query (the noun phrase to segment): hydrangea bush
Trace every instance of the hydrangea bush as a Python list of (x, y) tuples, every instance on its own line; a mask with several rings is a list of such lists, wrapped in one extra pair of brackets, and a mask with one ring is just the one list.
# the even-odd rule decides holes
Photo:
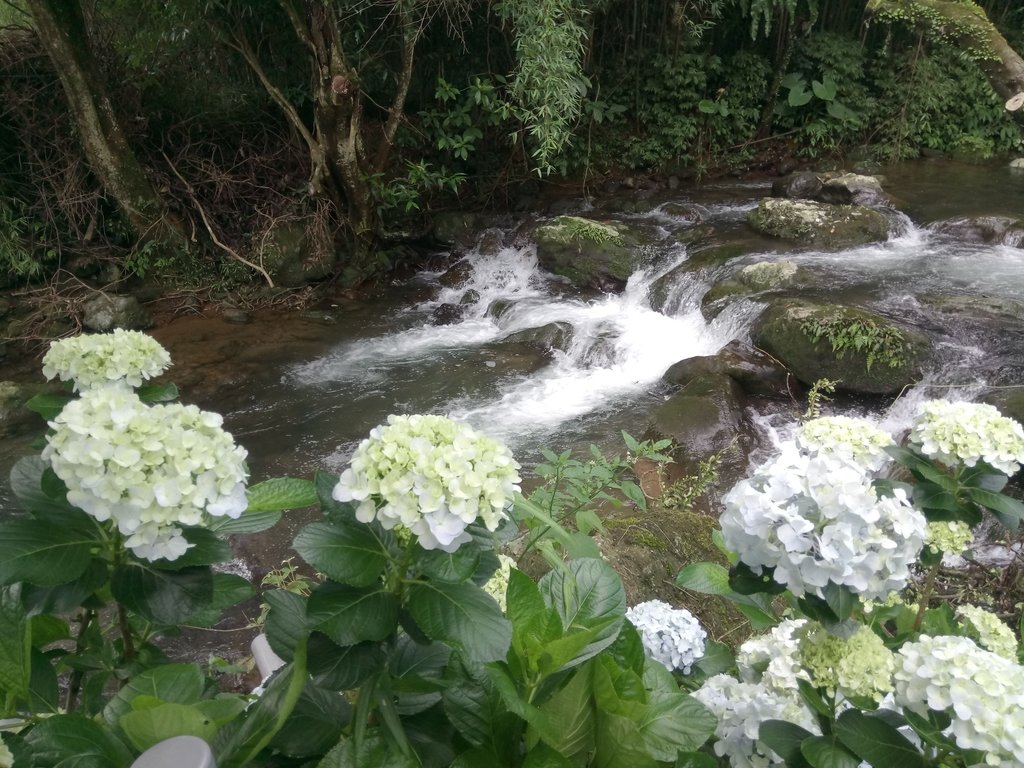
[(168, 368), (171, 362), (169, 353), (152, 337), (137, 331), (116, 329), (108, 334), (85, 334), (53, 342), (43, 359), (43, 374), (49, 380), (56, 378), (72, 384), (74, 391), (82, 392), (98, 387), (114, 386), (123, 389), (139, 388), (144, 381), (160, 375)]
[[(961, 554), (970, 547), (976, 526), (989, 514), (1012, 530), (1024, 515), (1024, 504), (1000, 492), (1024, 459), (1024, 430), (990, 406), (932, 401), (922, 405), (902, 448), (870, 422), (836, 417), (815, 420), (799, 427), (795, 439), (726, 494), (720, 542), (735, 560), (730, 572), (708, 563), (685, 568), (676, 581), (683, 587), (725, 596), (758, 624), (777, 622), (774, 606), (762, 596), (784, 593), (795, 615), (742, 645), (735, 660), (735, 676), (722, 675), (706, 680), (696, 694), (719, 718), (714, 750), (733, 766), (764, 766), (777, 764), (907, 766), (1019, 766), (1024, 750), (1024, 669), (1019, 662), (1017, 637), (1000, 617), (972, 605), (950, 607), (934, 597), (935, 577), (944, 554)], [(906, 600), (899, 593), (917, 573), (916, 599)]]

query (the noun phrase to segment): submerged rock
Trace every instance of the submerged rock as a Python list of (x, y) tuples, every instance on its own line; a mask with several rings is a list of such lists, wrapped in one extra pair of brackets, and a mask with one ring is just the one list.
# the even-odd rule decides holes
[(917, 380), (930, 349), (930, 342), (922, 335), (876, 314), (854, 308), (787, 298), (771, 304), (755, 324), (752, 333), (753, 342), (786, 365), (801, 382), (810, 385), (822, 378), (834, 380), (842, 390), (870, 394), (894, 394)]
[(548, 351), (555, 349), (565, 351), (571, 342), (573, 333), (573, 326), (567, 322), (552, 322), (536, 328), (527, 328), (511, 334), (504, 339), (502, 343), (516, 343), (530, 345), (537, 349)]
[(707, 374), (724, 374), (735, 380), (746, 394), (761, 396), (785, 398), (790, 396), (791, 375), (781, 363), (769, 355), (738, 340), (732, 340), (714, 356), (698, 356), (685, 359), (672, 365), (662, 377), (667, 383), (685, 386), (697, 377)]
[(812, 200), (818, 202), (847, 205), (853, 204), (870, 207), (891, 205), (891, 201), (882, 188), (880, 180), (874, 176), (855, 173), (839, 172), (814, 173), (805, 171), (793, 174), (783, 179), (776, 180), (771, 187), (773, 196), (783, 198)]
[(434, 325), (448, 325), (457, 323), (461, 321), (466, 309), (466, 305), (446, 303), (442, 303), (431, 312), (431, 320)]
[(619, 223), (601, 222), (574, 216), (560, 216), (536, 228), (534, 235), (539, 263), (549, 271), (567, 278), (577, 287), (606, 290), (612, 287), (622, 288), (634, 269), (633, 249), (641, 240), (629, 227)]
[(989, 244), (994, 245), (999, 244), (1014, 247), (1024, 247), (1024, 220), (998, 216), (979, 216), (958, 218), (935, 222), (929, 225), (929, 229), (938, 233), (948, 235), (966, 242)]
[(837, 250), (884, 240), (889, 236), (890, 224), (885, 215), (875, 210), (857, 205), (838, 205), (808, 201), (771, 198), (764, 198), (756, 209), (749, 214), (748, 221), (755, 229), (766, 234), (829, 250)]

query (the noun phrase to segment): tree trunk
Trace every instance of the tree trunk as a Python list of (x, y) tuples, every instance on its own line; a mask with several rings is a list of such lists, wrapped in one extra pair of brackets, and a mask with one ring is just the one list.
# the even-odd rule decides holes
[(1013, 99), (1024, 93), (1024, 60), (1008, 43), (976, 3), (953, 0), (868, 0), (866, 11), (869, 15), (888, 23), (898, 21), (919, 27), (928, 36), (949, 41), (966, 51), (985, 73), (993, 89), (1005, 100), (1018, 122), (1024, 122), (1024, 110), (1019, 109), (1022, 99)]
[(153, 240), (179, 233), (179, 229), (168, 216), (162, 199), (151, 183), (125, 137), (108, 96), (89, 42), (86, 21), (80, 0), (27, 0), (39, 38), (47, 52), (60, 79), (89, 165), (100, 180), (105, 190), (120, 206), (139, 237)]

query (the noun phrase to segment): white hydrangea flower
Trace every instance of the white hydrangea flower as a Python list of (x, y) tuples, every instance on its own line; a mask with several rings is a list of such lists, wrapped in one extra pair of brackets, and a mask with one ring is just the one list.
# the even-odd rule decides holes
[(957, 617), (967, 622), (970, 635), (980, 646), (989, 651), (1012, 661), (1016, 661), (1018, 652), (1018, 642), (1011, 628), (1004, 623), (998, 616), (978, 606), (965, 604), (957, 607), (956, 612)]
[(54, 420), (42, 456), (68, 488), (67, 500), (99, 521), (113, 520), (128, 546), (143, 559), (177, 559), (188, 547), (179, 527), (201, 525), (209, 515), (237, 518), (245, 509), (246, 451), (235, 445), (232, 436), (221, 428), (223, 418), (215, 413), (201, 411), (195, 405), (167, 404), (146, 406), (133, 391), (113, 386), (86, 390), (80, 398), (69, 403)]
[(968, 549), (974, 538), (972, 527), (963, 521), (934, 521), (927, 524), (925, 542), (930, 551), (936, 554), (941, 553), (952, 555), (960, 555)]
[(905, 586), (924, 540), (926, 521), (922, 513), (912, 507), (905, 493), (899, 488), (892, 497), (879, 497), (864, 466), (829, 453), (805, 454), (792, 442), (784, 444), (780, 455), (756, 469), (750, 478), (738, 482), (724, 498), (725, 510), (720, 519), (725, 546), (738, 553), (741, 560), (759, 574), (765, 566), (775, 568), (774, 579), (798, 595), (808, 593), (821, 596), (828, 581), (845, 586), (864, 597), (881, 599)]
[(809, 679), (807, 672), (801, 668), (798, 654), (799, 648), (798, 631), (807, 624), (807, 619), (787, 619), (774, 627), (766, 634), (750, 638), (741, 645), (736, 656), (736, 662), (741, 681), (752, 683), (761, 683), (772, 690), (793, 692), (798, 690), (797, 679)]
[(171, 363), (169, 353), (155, 340), (142, 332), (116, 329), (110, 333), (81, 335), (52, 342), (49, 350), (44, 357), (42, 372), (49, 381), (56, 377), (63, 381), (73, 381), (75, 391), (84, 391), (98, 387), (114, 385), (130, 388), (140, 387), (144, 380), (159, 376)]
[(814, 716), (803, 704), (797, 693), (780, 691), (759, 683), (740, 682), (726, 674), (712, 676), (692, 695), (714, 713), (718, 721), (714, 751), (718, 756), (727, 758), (732, 768), (765, 768), (785, 763), (778, 755), (759, 739), (759, 729), (765, 721), (774, 719), (788, 721), (804, 728), (813, 734), (821, 735)]
[(850, 638), (842, 638), (832, 634), (819, 624), (807, 624), (799, 633), (799, 659), (815, 687), (824, 688), (833, 696), (871, 698), (878, 702), (892, 692), (892, 677), (896, 663), (894, 654), (869, 627), (861, 625)]
[(971, 468), (980, 460), (1007, 475), (1013, 475), (1024, 461), (1024, 427), (1014, 420), (1004, 416), (993, 406), (985, 404), (933, 400), (923, 404), (919, 415), (910, 433), (910, 439), (927, 456), (947, 466), (953, 467), (961, 462)]
[(961, 749), (976, 749), (987, 753), (984, 764), (1004, 768), (1019, 768), (1024, 750), (1024, 667), (995, 653), (981, 649), (969, 638), (954, 636), (931, 637), (924, 634), (919, 640), (905, 644), (897, 654), (897, 668), (894, 675), (896, 705), (925, 715), (927, 710), (948, 711), (953, 720), (947, 732)]
[(479, 517), (489, 530), (495, 530), (505, 517), (505, 507), (519, 488), (518, 464), (504, 445), (478, 432), (467, 425), (441, 416), (423, 415), (399, 416), (391, 415), (387, 424), (375, 427), (357, 448), (348, 469), (343, 472), (333, 491), (333, 499), (344, 502), (358, 502), (356, 518), (367, 523), (377, 519), (386, 530), (402, 525), (414, 533), (423, 548), (453, 552), (472, 537), (464, 529)]
[(2, 739), (0, 739), (0, 768), (13, 768), (13, 755), (10, 750)]
[(843, 416), (831, 416), (810, 420), (801, 425), (796, 436), (796, 443), (807, 453), (825, 453), (858, 463), (872, 471), (878, 471), (891, 460), (884, 449), (895, 444), (891, 436), (866, 419)]
[(626, 618), (638, 629), (646, 654), (663, 665), (670, 671), (679, 670), (686, 674), (690, 673), (692, 665), (704, 655), (706, 635), (698, 620), (687, 609), (676, 609), (661, 600), (650, 600), (629, 608), (626, 612)]
[(512, 569), (516, 567), (516, 560), (504, 554), (497, 554), (501, 565), (484, 585), (482, 589), (495, 599), (504, 614), (507, 608), (507, 590)]

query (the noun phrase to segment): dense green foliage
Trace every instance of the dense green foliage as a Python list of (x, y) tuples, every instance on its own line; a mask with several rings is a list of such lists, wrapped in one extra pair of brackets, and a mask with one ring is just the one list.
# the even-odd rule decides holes
[[(768, 168), (787, 155), (819, 158), (852, 153), (888, 162), (932, 150), (980, 160), (1021, 149), (1022, 135), (976, 62), (948, 35), (927, 32), (890, 13), (866, 20), (864, 2), (819, 3), (814, 0), (546, 0), (538, 2), (464, 0), (385, 2), (262, 0), (255, 3), (101, 0), (88, 8), (89, 44), (125, 136), (189, 243), (139, 258), (139, 222), (125, 223), (115, 192), (105, 190), (67, 137), (77, 129), (62, 100), (61, 67), (48, 64), (32, 31), (32, 18), (16, 4), (3, 4), (0, 37), (0, 167), (4, 183), (0, 220), (0, 283), (36, 279), (73, 260), (84, 277), (121, 273), (168, 272), (187, 260), (198, 279), (223, 273), (217, 262), (259, 263), (262, 246), (282, 222), (301, 222), (310, 238), (329, 231), (346, 280), (359, 281), (394, 264), (372, 253), (427, 231), (432, 211), (475, 200), (499, 202), (537, 174), (664, 173), (696, 176), (755, 165)], [(1024, 39), (1024, 11), (1006, 0), (992, 0), (979, 7), (1013, 45)]]

